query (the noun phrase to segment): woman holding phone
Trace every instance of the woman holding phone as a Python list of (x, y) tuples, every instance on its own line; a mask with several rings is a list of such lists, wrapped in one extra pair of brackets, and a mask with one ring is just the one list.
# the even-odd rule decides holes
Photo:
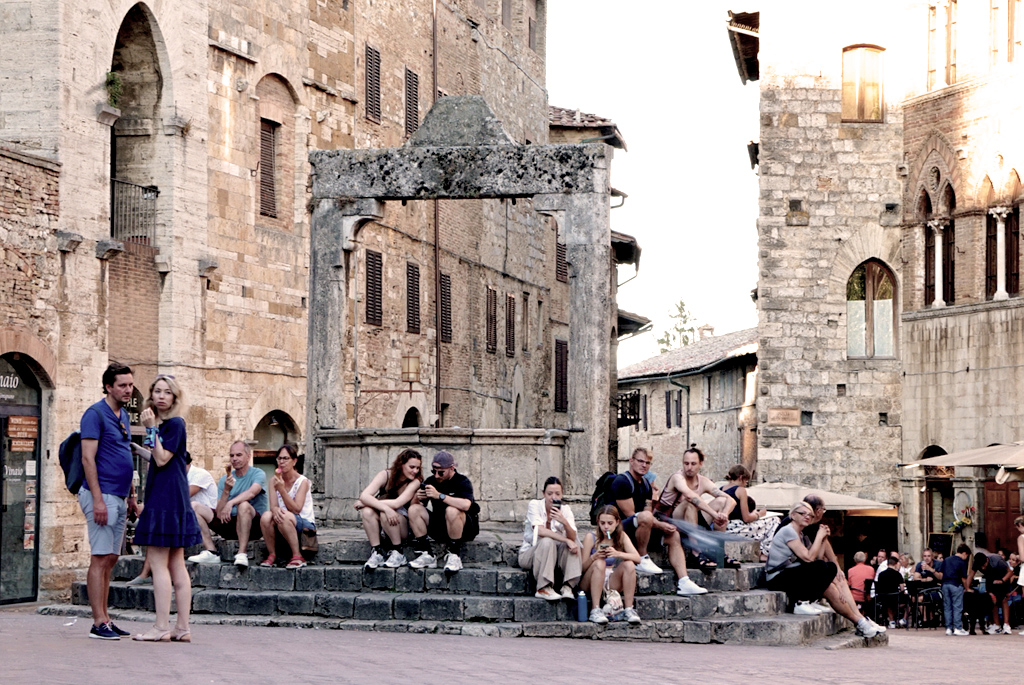
[(589, 590), (592, 609), (589, 618), (592, 623), (607, 624), (609, 620), (600, 602), (606, 588), (622, 594), (623, 606), (622, 618), (633, 624), (641, 623), (641, 619), (633, 607), (636, 585), (636, 566), (642, 559), (628, 536), (624, 533), (618, 508), (612, 505), (606, 505), (597, 511), (598, 530), (587, 534), (583, 544), (582, 557), (583, 579), (580, 586)]
[[(562, 502), (562, 485), (557, 477), (553, 476), (544, 481), (543, 498), (529, 501), (524, 526), (523, 543), (519, 551), (518, 560), (520, 568), (531, 570), (536, 582), (536, 597), (551, 601), (574, 598), (574, 589), (581, 575), (581, 561), (575, 521), (571, 509)], [(561, 592), (555, 590), (556, 582), (561, 578)]]

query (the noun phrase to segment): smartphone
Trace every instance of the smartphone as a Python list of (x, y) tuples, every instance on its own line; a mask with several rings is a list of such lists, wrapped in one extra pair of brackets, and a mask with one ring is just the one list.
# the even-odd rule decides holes
[(558, 510), (560, 510), (561, 504), (562, 506), (562, 501), (560, 500), (553, 500), (552, 503), (552, 508)]

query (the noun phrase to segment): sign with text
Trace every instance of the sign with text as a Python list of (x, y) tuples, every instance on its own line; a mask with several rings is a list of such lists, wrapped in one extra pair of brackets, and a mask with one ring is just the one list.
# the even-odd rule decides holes
[(801, 410), (794, 408), (776, 408), (768, 410), (768, 425), (791, 426), (801, 426)]
[(27, 439), (12, 439), (10, 442), (10, 452), (34, 452), (35, 448), (35, 440)]

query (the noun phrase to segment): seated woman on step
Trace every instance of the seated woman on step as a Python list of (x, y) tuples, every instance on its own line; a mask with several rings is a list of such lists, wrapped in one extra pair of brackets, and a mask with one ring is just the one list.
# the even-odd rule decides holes
[[(790, 523), (780, 528), (774, 537), (769, 552), (769, 557), (765, 567), (768, 589), (785, 592), (791, 601), (807, 601), (814, 602), (824, 597), (835, 611), (855, 623), (858, 635), (869, 638), (883, 631), (872, 621), (863, 616), (852, 601), (833, 582), (838, 572), (836, 564), (818, 558), (830, 532), (827, 525), (820, 523), (813, 543), (804, 533), (805, 528), (816, 518), (812, 506), (802, 500), (789, 511)], [(821, 611), (811, 605), (798, 604), (793, 613), (812, 615), (817, 615)]]
[[(773, 536), (780, 524), (780, 516), (769, 515), (765, 509), (758, 510), (754, 501), (748, 494), (747, 489), (751, 476), (750, 471), (743, 464), (736, 464), (730, 468), (727, 477), (727, 484), (722, 491), (730, 497), (725, 502), (724, 512), (729, 519), (725, 529), (727, 533), (740, 535), (759, 542), (760, 546), (761, 561), (766, 561)], [(710, 504), (714, 508), (724, 509), (717, 506), (720, 500), (715, 500)]]
[(602, 596), (607, 589), (621, 594), (623, 608), (621, 618), (636, 625), (642, 621), (633, 607), (636, 585), (636, 566), (642, 560), (632, 542), (623, 530), (618, 509), (612, 505), (606, 505), (597, 511), (597, 531), (587, 534), (583, 544), (582, 559), (583, 578), (579, 586), (589, 592), (592, 609), (589, 616), (591, 622), (602, 624), (608, 623), (607, 613), (601, 606)]
[[(562, 502), (562, 485), (557, 477), (553, 476), (544, 481), (543, 498), (529, 501), (524, 526), (524, 540), (518, 555), (520, 568), (531, 570), (537, 587), (536, 597), (552, 601), (575, 598), (574, 589), (581, 575), (581, 561), (575, 521), (571, 509)], [(555, 590), (556, 576), (561, 579), (561, 592)]]
[(300, 536), (303, 530), (316, 530), (310, 480), (296, 470), (298, 455), (296, 447), (286, 443), (280, 449), (277, 456), (277, 468), (269, 483), (270, 495), (268, 499), (269, 508), (260, 518), (260, 525), (269, 555), (261, 566), (273, 566), (276, 560), (276, 533), (280, 532), (290, 547), (291, 556), (286, 568), (297, 569), (307, 565), (300, 551)]
[[(407, 507), (414, 498), (423, 478), (421, 472), (422, 457), (418, 451), (407, 449), (399, 453), (389, 468), (378, 473), (362, 492), (354, 507), (361, 515), (362, 524), (372, 551), (364, 566), (375, 569), (383, 564), (389, 568), (404, 566), (408, 561), (400, 550), (401, 543), (410, 533)], [(385, 542), (390, 544), (389, 552), (382, 545), (382, 529), (386, 535)]]

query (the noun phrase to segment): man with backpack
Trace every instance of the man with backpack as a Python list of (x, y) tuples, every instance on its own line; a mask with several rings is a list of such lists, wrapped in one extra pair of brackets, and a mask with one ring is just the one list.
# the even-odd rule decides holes
[(128, 367), (112, 361), (104, 372), (102, 378), (105, 398), (88, 408), (81, 420), (81, 460), (84, 473), (84, 482), (78, 492), (79, 503), (86, 518), (91, 552), (87, 581), (88, 594), (93, 616), (93, 625), (90, 632), (90, 638), (116, 640), (130, 633), (118, 628), (110, 619), (107, 606), (111, 574), (119, 556), (123, 540), (128, 512), (136, 513), (137, 507), (133, 481), (134, 466), (131, 449), (130, 420), (125, 406), (131, 399), (134, 388), (132, 370)]

